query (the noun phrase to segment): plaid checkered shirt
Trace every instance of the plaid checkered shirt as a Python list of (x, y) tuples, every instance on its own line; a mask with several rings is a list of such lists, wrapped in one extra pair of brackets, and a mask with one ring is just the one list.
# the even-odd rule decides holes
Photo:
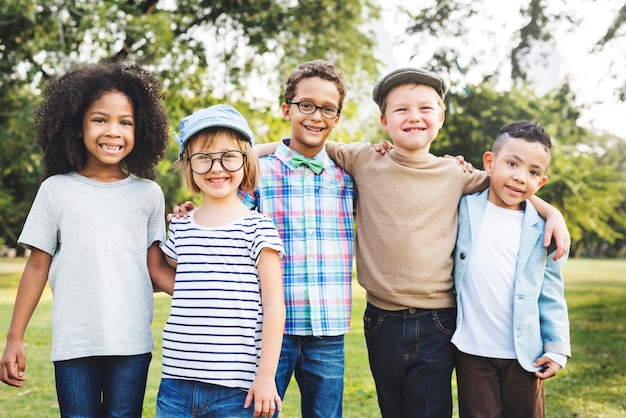
[(323, 161), (323, 171), (318, 175), (305, 165), (294, 167), (291, 159), (296, 153), (287, 146), (289, 138), (280, 142), (274, 154), (260, 158), (260, 183), (255, 191), (242, 197), (248, 207), (258, 210), (273, 220), (283, 241), (286, 255), (282, 260), (286, 313), (285, 335), (339, 336), (349, 332), (351, 315), (351, 291), (354, 233), (354, 203), (356, 191), (352, 178), (331, 160), (323, 148), (314, 158)]

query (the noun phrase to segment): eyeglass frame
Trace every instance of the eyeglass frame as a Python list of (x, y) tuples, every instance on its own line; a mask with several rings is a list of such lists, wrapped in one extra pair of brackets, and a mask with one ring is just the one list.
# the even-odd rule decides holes
[[(291, 105), (292, 104), (296, 105), (301, 113), (307, 115), (311, 115), (315, 113), (319, 109), (322, 116), (327, 119), (334, 119), (341, 114), (341, 109), (334, 106), (330, 105), (319, 106), (312, 102), (307, 100), (298, 102), (291, 100), (286, 100), (286, 103)], [(332, 108), (337, 113), (333, 117), (329, 117), (324, 114), (324, 108)], [(310, 104), (314, 106), (314, 110), (310, 112), (306, 112), (301, 109), (301, 104)]]
[[(195, 153), (186, 158), (186, 159), (189, 164), (190, 169), (193, 173), (201, 175), (210, 172), (216, 160), (220, 162), (220, 164), (224, 170), (232, 173), (241, 170), (245, 164), (247, 153), (237, 150), (228, 150), (221, 152), (205, 153), (201, 152)], [(225, 167), (222, 161), (223, 155), (234, 152), (242, 155), (242, 163), (240, 167), (235, 170), (231, 170)], [(192, 163), (192, 158), (197, 155), (203, 155), (208, 156), (211, 160), (211, 164), (207, 171), (202, 172), (198, 172), (194, 170)], [(215, 158), (211, 156), (216, 154), (220, 154), (220, 156)]]

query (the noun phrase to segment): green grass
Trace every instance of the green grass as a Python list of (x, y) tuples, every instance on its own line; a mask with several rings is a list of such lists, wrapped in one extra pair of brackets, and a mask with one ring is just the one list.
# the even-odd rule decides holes
[[(605, 260), (571, 259), (565, 266), (566, 292), (570, 313), (573, 358), (558, 376), (546, 382), (546, 416), (560, 418), (611, 418), (626, 417), (626, 260)], [(49, 360), (51, 295), (47, 289), (31, 321), (26, 335), (27, 349), (27, 381), (23, 390), (0, 384), (0, 417), (58, 417), (52, 365)], [(344, 395), (344, 417), (379, 417), (374, 385), (370, 374), (362, 329), (361, 319), (365, 304), (363, 290), (355, 283), (352, 331), (346, 336), (346, 377)], [(144, 417), (153, 417), (160, 375), (161, 340), (160, 333), (169, 312), (169, 297), (161, 294), (155, 296), (155, 315), (153, 326), (155, 345), (144, 406)], [(4, 347), (6, 332), (9, 325), (15, 294), (24, 260), (0, 259), (0, 346)], [(282, 418), (300, 417), (298, 387), (294, 381), (290, 386), (284, 400)]]

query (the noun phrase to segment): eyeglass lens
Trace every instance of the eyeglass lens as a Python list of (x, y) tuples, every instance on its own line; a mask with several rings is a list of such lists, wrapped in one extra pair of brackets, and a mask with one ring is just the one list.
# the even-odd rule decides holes
[(339, 110), (333, 106), (328, 105), (324, 106), (318, 106), (311, 102), (305, 101), (300, 102), (291, 102), (297, 105), (299, 110), (304, 114), (309, 115), (314, 113), (318, 109), (320, 109), (323, 116), (328, 119), (334, 119), (339, 114)]
[[(215, 161), (219, 161), (224, 170), (231, 172), (235, 172), (241, 169), (244, 163), (245, 154), (236, 150), (229, 151), (216, 153), (195, 153), (189, 157), (190, 166), (192, 171), (197, 174), (206, 174), (211, 170)], [(211, 155), (219, 155), (214, 157)]]

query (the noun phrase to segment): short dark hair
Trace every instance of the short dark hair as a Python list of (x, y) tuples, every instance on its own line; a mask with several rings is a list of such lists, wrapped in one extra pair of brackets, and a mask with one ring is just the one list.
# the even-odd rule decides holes
[(513, 138), (522, 139), (528, 142), (536, 142), (542, 144), (549, 155), (551, 152), (552, 144), (550, 136), (538, 122), (521, 121), (517, 121), (512, 123), (505, 125), (500, 128), (497, 136), (492, 147), (492, 152), (497, 153), (508, 139)]
[(286, 101), (294, 99), (299, 82), (304, 79), (316, 77), (333, 82), (337, 88), (340, 98), (338, 105), (339, 110), (341, 110), (346, 93), (346, 89), (341, 71), (332, 64), (322, 60), (314, 60), (299, 65), (289, 76), (287, 80), (283, 100)]
[(43, 100), (34, 113), (34, 120), (36, 131), (36, 143), (43, 149), (43, 180), (55, 174), (62, 174), (82, 169), (86, 163), (87, 153), (81, 134), (84, 114), (92, 103), (107, 93), (117, 91), (127, 96), (133, 107), (135, 123), (135, 144), (133, 150), (123, 161), (126, 170), (131, 174), (144, 178), (155, 179), (155, 167), (163, 157), (169, 140), (169, 119), (162, 102), (164, 98), (162, 83), (157, 76), (137, 64), (116, 62), (90, 65), (71, 70), (48, 83), (43, 92)]

